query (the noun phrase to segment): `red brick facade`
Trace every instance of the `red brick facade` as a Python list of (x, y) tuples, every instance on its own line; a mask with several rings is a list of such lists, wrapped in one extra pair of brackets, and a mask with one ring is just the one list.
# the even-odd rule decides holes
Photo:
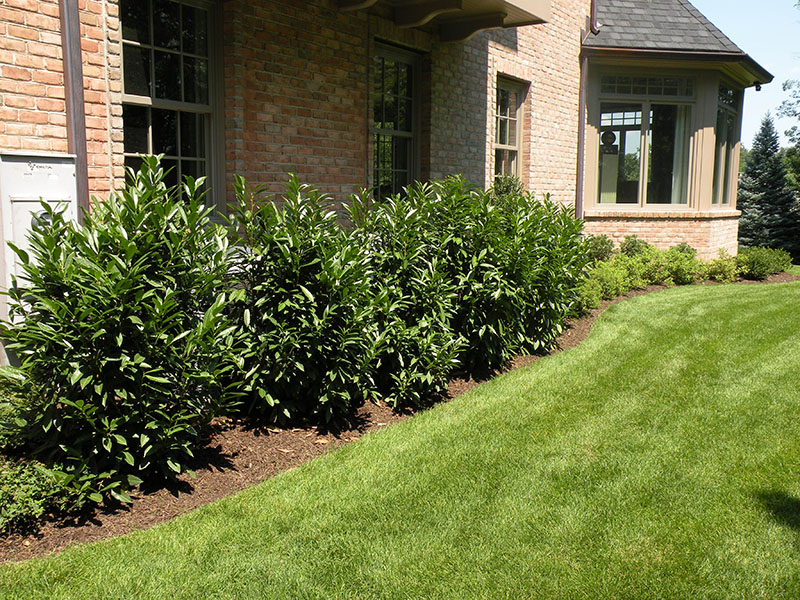
[[(521, 173), (527, 184), (538, 192), (549, 192), (566, 203), (574, 200), (580, 38), (590, 0), (566, 0), (554, 3), (553, 19), (549, 24), (481, 33), (465, 43), (439, 43), (433, 29), (397, 29), (388, 18), (360, 11), (342, 14), (331, 0), (264, 0), (258, 1), (230, 0), (222, 7), (224, 110), (217, 111), (224, 124), (224, 169), (228, 186), (233, 172), (278, 191), (289, 171), (339, 198), (371, 183), (372, 147), (369, 136), (370, 64), (376, 39), (420, 52), (424, 67), (420, 176), (424, 178), (460, 173), (479, 186), (491, 184), (493, 169), (493, 104), (497, 75), (515, 77), (527, 87)], [(0, 146), (4, 150), (66, 152), (67, 142), (60, 26), (57, 0), (5, 0), (0, 6), (0, 93)], [(117, 0), (81, 0), (80, 10), (90, 192), (101, 196), (123, 181), (121, 39)]]

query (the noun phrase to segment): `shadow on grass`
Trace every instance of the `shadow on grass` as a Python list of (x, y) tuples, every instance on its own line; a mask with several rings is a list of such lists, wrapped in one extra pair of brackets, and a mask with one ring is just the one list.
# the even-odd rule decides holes
[(800, 499), (779, 490), (769, 490), (756, 493), (757, 499), (774, 520), (781, 524), (789, 527), (800, 534)]

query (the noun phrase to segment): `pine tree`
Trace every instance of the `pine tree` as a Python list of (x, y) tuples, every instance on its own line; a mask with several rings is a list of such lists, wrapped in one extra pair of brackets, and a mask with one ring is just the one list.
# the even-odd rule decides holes
[(759, 131), (756, 135), (743, 175), (740, 179), (737, 206), (742, 212), (739, 227), (739, 242), (741, 246), (765, 246), (775, 248), (782, 248), (792, 253), (794, 257), (800, 256), (800, 208), (796, 194), (788, 186), (786, 168), (779, 153), (779, 138), (771, 117), (768, 113), (763, 120)]

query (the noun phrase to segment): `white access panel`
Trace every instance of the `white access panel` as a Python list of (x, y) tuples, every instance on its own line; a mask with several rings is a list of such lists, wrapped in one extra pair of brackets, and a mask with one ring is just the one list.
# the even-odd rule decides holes
[(11, 241), (20, 248), (27, 251), (29, 246), (27, 237), (37, 218), (44, 210), (39, 201), (43, 200), (57, 210), (65, 211), (65, 217), (73, 220), (77, 218), (77, 194), (75, 157), (70, 155), (0, 154), (0, 218), (2, 222), (2, 235), (3, 257), (1, 285), (6, 288), (10, 285), (12, 274), (18, 277), (23, 274), (17, 264), (16, 255), (8, 246), (7, 242)]
[[(2, 153), (0, 157), (0, 244), (0, 286), (5, 290), (11, 285), (11, 275), (19, 277), (23, 274), (17, 263), (17, 255), (8, 247), (9, 240), (25, 251), (29, 250), (28, 234), (39, 216), (44, 210), (39, 201), (44, 200), (57, 210), (63, 210), (68, 219), (76, 219), (78, 214), (75, 155), (32, 154)], [(0, 318), (8, 319), (7, 298), (0, 295)], [(8, 364), (9, 360), (4, 349), (0, 345), (0, 364)]]

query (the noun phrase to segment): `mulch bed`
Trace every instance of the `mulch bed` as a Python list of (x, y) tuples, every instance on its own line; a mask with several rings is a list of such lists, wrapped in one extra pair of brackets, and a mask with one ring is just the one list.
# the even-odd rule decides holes
[[(173, 518), (203, 505), (228, 496), (357, 439), (368, 433), (406, 419), (411, 415), (397, 413), (387, 406), (369, 403), (360, 408), (352, 420), (335, 432), (314, 427), (285, 429), (253, 429), (233, 421), (219, 422), (209, 444), (198, 456), (198, 466), (193, 477), (183, 474), (175, 484), (134, 495), (132, 505), (101, 507), (78, 519), (46, 521), (37, 532), (29, 535), (8, 535), (0, 538), (0, 562), (17, 561), (58, 552), (71, 545), (96, 541), (126, 534)], [(625, 299), (663, 289), (663, 286), (651, 286), (610, 301), (605, 301), (587, 316), (570, 322), (558, 341), (559, 350), (575, 347), (587, 337), (596, 318), (610, 305)], [(444, 401), (457, 397), (481, 382), (474, 379), (455, 378), (451, 380)], [(519, 368), (536, 362), (543, 356), (517, 356), (508, 368)], [(783, 273), (767, 278), (766, 283), (798, 281), (800, 276)]]

